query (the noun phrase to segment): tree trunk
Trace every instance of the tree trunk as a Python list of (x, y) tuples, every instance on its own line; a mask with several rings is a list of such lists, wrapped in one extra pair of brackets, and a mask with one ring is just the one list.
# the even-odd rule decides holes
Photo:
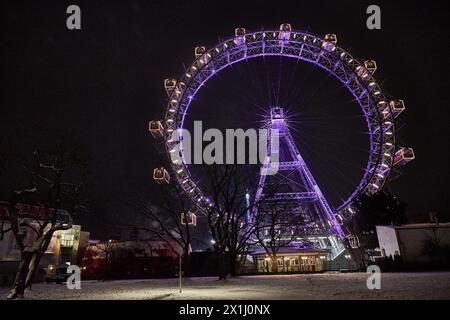
[(278, 260), (276, 255), (272, 255), (271, 258), (271, 272), (276, 273), (278, 273)]
[(40, 243), (36, 252), (34, 252), (30, 263), (29, 271), (27, 275), (25, 287), (29, 287), (31, 288), (32, 281), (33, 281), (37, 271), (38, 270), (41, 259), (48, 247), (51, 241), (53, 234), (54, 233), (47, 233)]
[(7, 299), (23, 298), (26, 285), (26, 279), (29, 272), (29, 268), (31, 260), (33, 256), (32, 254), (24, 251), (21, 255), (21, 259), (15, 278), (12, 288), (9, 295), (8, 294)]
[(219, 276), (219, 280), (225, 280), (226, 278), (225, 261), (224, 256), (224, 252), (217, 252), (218, 256), (217, 255), (218, 270)]
[(31, 289), (31, 285), (39, 266), (42, 255), (40, 252), (33, 254), (29, 265), (29, 269), (26, 277), (25, 284), (25, 288), (30, 287)]
[(230, 274), (233, 278), (234, 277), (237, 275), (237, 270), (236, 265), (237, 261), (237, 257), (236, 253), (231, 253), (230, 251), (229, 258), (229, 268)]

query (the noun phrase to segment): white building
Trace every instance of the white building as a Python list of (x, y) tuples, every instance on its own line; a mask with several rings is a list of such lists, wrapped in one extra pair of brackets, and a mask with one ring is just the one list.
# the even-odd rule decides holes
[[(87, 246), (89, 238), (89, 232), (81, 231), (81, 226), (77, 225), (73, 225), (71, 229), (56, 231), (53, 235), (48, 247), (41, 259), (38, 271), (35, 278), (38, 281), (42, 280), (48, 266), (55, 266), (61, 263), (79, 264)], [(6, 285), (11, 284), (20, 261), (20, 251), (16, 243), (15, 237), (13, 233), (10, 229), (10, 222), (6, 219), (7, 215), (3, 207), (0, 207), (0, 227), (10, 231), (0, 233), (0, 285)], [(41, 207), (18, 204), (19, 212), (26, 213), (36, 218), (32, 222), (38, 230), (38, 223), (42, 223), (40, 218), (44, 209)], [(24, 242), (28, 245), (35, 241), (36, 235), (31, 228), (26, 228), (26, 233)], [(59, 210), (63, 215), (65, 210)]]
[(438, 248), (439, 251), (444, 252), (450, 250), (450, 223), (424, 223), (420, 224), (410, 224), (398, 226), (376, 226), (378, 240), (382, 256), (387, 257), (391, 256), (394, 258), (399, 255), (405, 264), (426, 264), (431, 262), (438, 257), (433, 256), (433, 252), (437, 252), (431, 248)]

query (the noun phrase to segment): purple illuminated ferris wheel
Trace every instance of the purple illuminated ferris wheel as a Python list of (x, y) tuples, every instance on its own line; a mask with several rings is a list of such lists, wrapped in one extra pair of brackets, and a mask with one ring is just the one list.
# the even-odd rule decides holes
[[(342, 238), (344, 236), (340, 226), (356, 213), (351, 204), (360, 193), (373, 194), (382, 188), (394, 166), (405, 164), (414, 158), (413, 150), (396, 145), (395, 120), (405, 109), (403, 100), (388, 100), (383, 93), (373, 75), (377, 69), (377, 63), (372, 60), (361, 62), (351, 56), (349, 52), (337, 46), (337, 37), (333, 34), (327, 34), (322, 38), (310, 33), (292, 30), (291, 25), (286, 23), (280, 26), (278, 30), (269, 30), (250, 32), (243, 28), (236, 28), (234, 36), (209, 49), (202, 47), (195, 47), (196, 59), (179, 79), (165, 79), (164, 85), (169, 98), (165, 119), (161, 121), (151, 121), (149, 129), (154, 136), (164, 139), (166, 151), (169, 155), (174, 150), (179, 150), (181, 159), (184, 159), (184, 151), (179, 142), (172, 139), (173, 132), (184, 128), (186, 115), (193, 98), (212, 76), (217, 76), (223, 70), (232, 65), (254, 58), (268, 56), (276, 56), (305, 61), (321, 68), (337, 79), (352, 95), (362, 110), (369, 134), (369, 154), (362, 178), (349, 197), (343, 200), (337, 209), (330, 209), (321, 191), (316, 189), (314, 197), (323, 198), (320, 202), (325, 209), (326, 222), (334, 229), (336, 235)], [(208, 199), (192, 175), (188, 167), (183, 161), (178, 160), (171, 163), (172, 174), (194, 203), (204, 206), (208, 206)], [(167, 183), (169, 174), (165, 168), (157, 168), (154, 173), (155, 178)], [(294, 144), (292, 151), (300, 155)], [(311, 175), (311, 189), (315, 182)], [(258, 192), (262, 188), (260, 179)]]

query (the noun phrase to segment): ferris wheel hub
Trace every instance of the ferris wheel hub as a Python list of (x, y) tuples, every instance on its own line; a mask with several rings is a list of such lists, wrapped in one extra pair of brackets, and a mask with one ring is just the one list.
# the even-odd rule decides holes
[(271, 119), (272, 121), (277, 120), (284, 120), (284, 109), (281, 107), (271, 107)]

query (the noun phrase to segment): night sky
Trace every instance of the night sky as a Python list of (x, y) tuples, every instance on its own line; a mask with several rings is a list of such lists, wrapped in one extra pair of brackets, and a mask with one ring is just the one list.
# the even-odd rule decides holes
[[(440, 4), (427, 1), (228, 1), (78, 1), (3, 1), (1, 10), (2, 96), (0, 119), (0, 143), (3, 153), (29, 153), (34, 148), (52, 144), (58, 137), (69, 136), (86, 147), (91, 156), (91, 171), (95, 181), (94, 196), (103, 201), (93, 211), (93, 216), (99, 217), (111, 208), (108, 199), (140, 193), (153, 197), (154, 185), (151, 176), (152, 169), (164, 162), (164, 155), (158, 152), (148, 131), (148, 120), (163, 118), (166, 100), (162, 79), (169, 77), (178, 78), (194, 58), (193, 49), (197, 45), (213, 46), (226, 37), (232, 36), (236, 27), (245, 27), (249, 30), (278, 27), (280, 23), (289, 22), (296, 29), (310, 31), (315, 34), (336, 33), (339, 44), (361, 60), (374, 59), (378, 64), (377, 78), (387, 96), (405, 99), (407, 109), (401, 116), (398, 143), (415, 148), (416, 160), (403, 168), (403, 175), (390, 183), (388, 189), (408, 203), (408, 215), (411, 221), (426, 221), (429, 211), (437, 211), (444, 217), (449, 217), (449, 104), (448, 73), (449, 31), (448, 12)], [(196, 104), (217, 103), (213, 99), (224, 95), (234, 80), (230, 75), (246, 71), (237, 69), (214, 82), (204, 94), (205, 99)], [(382, 30), (371, 31), (365, 27), (367, 5), (378, 4), (382, 11)], [(79, 5), (82, 12), (82, 30), (70, 31), (66, 28), (66, 7), (71, 4)], [(94, 218), (86, 228), (95, 231), (102, 227)], [(306, 78), (301, 80), (309, 88), (316, 86)], [(195, 111), (193, 103), (192, 117), (203, 117), (201, 112)], [(335, 103), (343, 103), (347, 100), (344, 93)], [(311, 78), (319, 84), (324, 75)], [(228, 118), (232, 120), (237, 113), (229, 111)], [(319, 165), (317, 171), (327, 171)], [(322, 95), (319, 99), (333, 99)]]

